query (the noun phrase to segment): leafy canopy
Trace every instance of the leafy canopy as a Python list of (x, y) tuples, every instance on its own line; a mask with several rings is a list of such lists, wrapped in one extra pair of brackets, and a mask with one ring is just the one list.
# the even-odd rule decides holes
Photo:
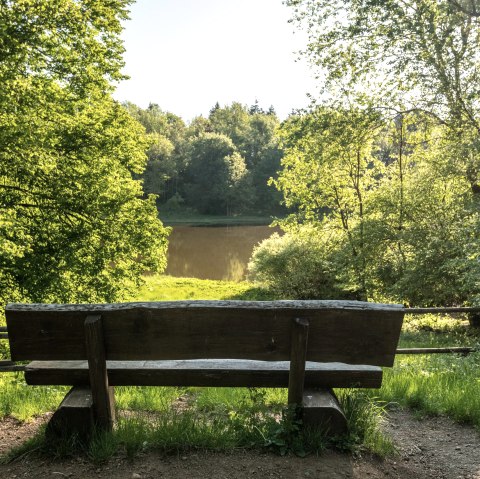
[(145, 269), (160, 270), (165, 266), (166, 231), (158, 220), (153, 199), (143, 200), (141, 184), (132, 177), (142, 172), (145, 166), (146, 137), (143, 129), (127, 112), (110, 97), (113, 82), (121, 79), (123, 47), (119, 39), (122, 20), (126, 18), (129, 1), (59, 0), (44, 2), (33, 0), (1, 0), (0, 6), (0, 182), (0, 303), (18, 299), (36, 301), (111, 301), (121, 297), (131, 285), (137, 284)]

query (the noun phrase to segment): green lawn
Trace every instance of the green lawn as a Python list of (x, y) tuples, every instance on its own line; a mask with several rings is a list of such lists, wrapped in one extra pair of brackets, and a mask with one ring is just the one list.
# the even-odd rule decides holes
[(241, 282), (217, 281), (213, 280), (201, 280), (194, 278), (179, 278), (161, 275), (154, 275), (145, 277), (145, 284), (140, 289), (136, 295), (132, 296), (131, 301), (151, 301), (186, 300), (212, 300), (216, 299), (263, 300), (271, 299), (269, 292), (250, 283), (245, 281)]
[(385, 369), (382, 388), (376, 393), (383, 401), (396, 403), (412, 409), (420, 415), (446, 415), (460, 422), (472, 424), (480, 430), (480, 330), (469, 327), (467, 319), (453, 318), (447, 315), (406, 316), (399, 347), (431, 347), (468, 346), (476, 348), (477, 352), (465, 356), (457, 354), (397, 355), (394, 368)]

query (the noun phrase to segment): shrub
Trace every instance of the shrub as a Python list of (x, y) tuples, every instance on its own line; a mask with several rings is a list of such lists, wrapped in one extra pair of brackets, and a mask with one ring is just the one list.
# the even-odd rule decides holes
[(336, 273), (337, 268), (327, 252), (328, 247), (322, 243), (318, 236), (305, 229), (295, 233), (287, 233), (282, 236), (276, 233), (259, 244), (254, 250), (248, 266), (249, 278), (265, 284), (277, 295), (283, 298), (308, 299), (353, 299), (354, 294), (342, 288)]

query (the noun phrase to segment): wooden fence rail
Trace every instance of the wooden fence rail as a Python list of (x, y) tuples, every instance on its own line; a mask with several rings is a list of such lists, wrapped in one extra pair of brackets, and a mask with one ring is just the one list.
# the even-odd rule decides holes
[(462, 354), (466, 355), (477, 351), (477, 348), (467, 347), (444, 347), (442, 348), (400, 348), (396, 350), (396, 354), (422, 354), (453, 353)]
[(0, 327), (0, 339), (8, 339), (8, 336), (7, 327)]
[(431, 307), (427, 308), (404, 308), (405, 314), (419, 314), (440, 313), (473, 313), (480, 312), (480, 307)]
[(25, 367), (24, 365), (19, 365), (11, 361), (7, 360), (0, 360), (0, 372), (9, 372), (20, 371), (24, 371)]

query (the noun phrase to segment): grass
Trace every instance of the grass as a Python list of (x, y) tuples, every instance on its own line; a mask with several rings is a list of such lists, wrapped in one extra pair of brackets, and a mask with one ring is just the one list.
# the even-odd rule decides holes
[[(144, 393), (145, 388), (117, 388), (119, 408), (116, 427), (111, 434), (97, 432), (89, 444), (78, 442), (73, 438), (52, 443), (42, 442), (43, 429), (32, 439), (3, 458), (4, 463), (30, 452), (39, 453), (55, 458), (62, 458), (78, 455), (80, 450), (95, 463), (100, 463), (121, 452), (131, 459), (141, 452), (153, 450), (165, 454), (177, 454), (193, 450), (205, 450), (226, 451), (237, 449), (263, 448), (280, 454), (293, 453), (299, 456), (317, 454), (332, 445), (344, 450), (352, 450), (362, 443), (369, 449), (383, 455), (392, 452), (393, 444), (381, 434), (378, 425), (378, 408), (367, 395), (359, 391), (352, 391), (339, 396), (348, 416), (351, 431), (347, 437), (327, 439), (322, 429), (305, 427), (284, 407), (287, 391), (283, 389), (212, 388), (190, 388), (180, 391), (173, 388), (156, 388), (153, 408), (146, 411), (144, 401), (136, 402), (135, 397)], [(176, 397), (179, 393), (185, 398), (187, 409), (180, 408)]]
[[(385, 369), (382, 388), (374, 393), (383, 401), (395, 403), (412, 409), (420, 415), (446, 415), (459, 422), (475, 425), (480, 430), (480, 351), (465, 356), (456, 354), (411, 355), (397, 356), (394, 369)], [(480, 346), (480, 333), (468, 327), (467, 321), (443, 315), (427, 315), (420, 317), (407, 317), (402, 333), (400, 347), (428, 347), (469, 346), (477, 348)]]
[(194, 278), (180, 278), (162, 275), (154, 275), (145, 277), (145, 284), (141, 287), (136, 295), (131, 298), (132, 301), (156, 301), (179, 300), (211, 300), (215, 299), (264, 300), (272, 299), (272, 295), (267, 290), (257, 287), (246, 281), (241, 282), (206, 280), (202, 280)]
[[(362, 448), (382, 456), (393, 452), (392, 442), (381, 432), (381, 425), (389, 404), (398, 404), (412, 409), (420, 415), (447, 415), (458, 421), (474, 425), (480, 429), (480, 352), (465, 357), (451, 354), (439, 355), (413, 355), (397, 356), (394, 368), (386, 368), (382, 388), (378, 390), (338, 390), (337, 394), (348, 419), (350, 431), (348, 436), (328, 441), (321, 430), (304, 428), (285, 409), (286, 391), (281, 389), (211, 388), (162, 388), (122, 387), (116, 388), (116, 401), (120, 417), (113, 434), (97, 434), (88, 446), (82, 445), (85, 454), (94, 462), (102, 462), (120, 451), (130, 457), (142, 451), (154, 449), (166, 453), (171, 453), (194, 449), (229, 450), (236, 448), (265, 448), (281, 454), (289, 451), (301, 455), (321, 452), (324, 448), (332, 445), (343, 450)], [(146, 283), (131, 300), (141, 301), (195, 299), (235, 299), (264, 300), (273, 299), (269, 292), (246, 282), (239, 283), (158, 276), (146, 277)], [(400, 347), (456, 346), (479, 346), (480, 334), (467, 326), (467, 322), (447, 316), (426, 315), (406, 317)], [(0, 374), (0, 417), (10, 415), (23, 420), (56, 408), (66, 391), (64, 387), (34, 387), (25, 385), (21, 373)], [(48, 455), (63, 457), (79, 450), (75, 441), (58, 446), (46, 445), (39, 439), (34, 438), (19, 451), (13, 451), (5, 460), (35, 450), (47, 451)]]
[(50, 386), (46, 387), (34, 386), (27, 386), (23, 378), (23, 373), (0, 373), (0, 417), (11, 416), (23, 421), (27, 420), (35, 416), (56, 409), (68, 390), (66, 387), (58, 387)]

